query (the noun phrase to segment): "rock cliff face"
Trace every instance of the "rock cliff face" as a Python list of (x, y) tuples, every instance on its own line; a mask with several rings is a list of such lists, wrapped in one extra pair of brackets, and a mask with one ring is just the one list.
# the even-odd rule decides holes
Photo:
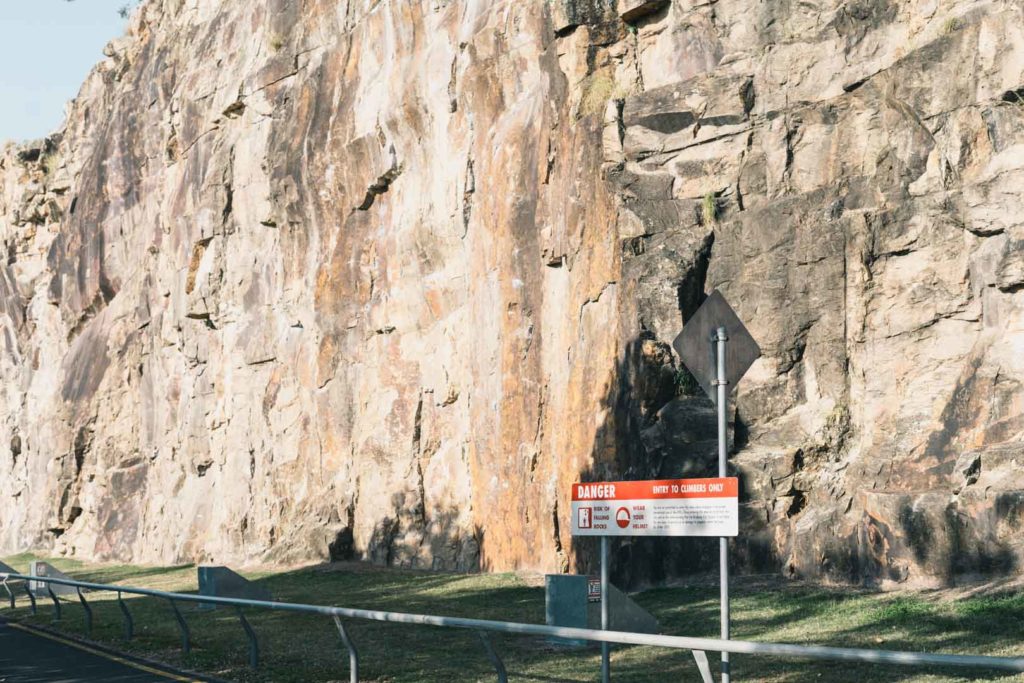
[[(7, 256), (0, 273), (0, 551), (46, 548), (78, 556), (137, 561), (288, 562), (329, 557), (448, 569), (585, 568), (589, 554), (568, 536), (568, 484), (582, 478), (698, 475), (712, 472), (714, 421), (668, 344), (710, 289), (722, 289), (766, 352), (740, 388), (735, 407), (735, 467), (744, 484), (744, 522), (733, 552), (745, 568), (848, 580), (946, 581), (966, 573), (1006, 573), (1024, 563), (1024, 293), (1024, 7), (1008, 0), (636, 1), (540, 0), (147, 0), (84, 84), (63, 129), (40, 143), (6, 148), (0, 157), (0, 230)], [(642, 541), (617, 547), (621, 580), (653, 580), (710, 563), (714, 549), (701, 543)]]

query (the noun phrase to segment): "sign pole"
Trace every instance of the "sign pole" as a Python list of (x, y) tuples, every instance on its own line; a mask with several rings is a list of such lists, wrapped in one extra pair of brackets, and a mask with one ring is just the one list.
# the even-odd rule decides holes
[[(717, 349), (717, 370), (715, 383), (717, 390), (719, 477), (727, 477), (727, 418), (728, 382), (726, 372), (726, 344), (728, 338), (725, 326), (719, 326), (716, 331), (715, 338)], [(721, 638), (727, 641), (730, 637), (729, 576), (728, 553), (728, 537), (720, 537), (720, 602)], [(730, 683), (731, 678), (728, 652), (721, 652), (721, 683)]]
[[(601, 629), (606, 631), (609, 627), (609, 544), (607, 535), (601, 535), (600, 561), (601, 581)], [(601, 645), (602, 651), (601, 679), (603, 683), (610, 683), (610, 643), (604, 641)]]

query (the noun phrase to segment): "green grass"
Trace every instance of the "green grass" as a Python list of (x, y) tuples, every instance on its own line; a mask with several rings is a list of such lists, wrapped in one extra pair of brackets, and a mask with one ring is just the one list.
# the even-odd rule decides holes
[[(733, 635), (739, 639), (942, 652), (1024, 655), (1024, 595), (1014, 593), (955, 599), (936, 593), (881, 594), (864, 590), (817, 587), (800, 583), (740, 579), (734, 584)], [(239, 681), (323, 682), (348, 680), (345, 654), (330, 619), (279, 612), (248, 612), (248, 617), (260, 637), (263, 666), (257, 673), (247, 669), (246, 639), (233, 611), (200, 612), (188, 605), (181, 606), (192, 629), (193, 654), (182, 656), (170, 607), (148, 598), (128, 598), (136, 623), (136, 638), (127, 644), (121, 640), (121, 618), (113, 595), (93, 594), (88, 597), (95, 611), (94, 639), (173, 665)], [(511, 574), (464, 575), (374, 568), (352, 564), (275, 573), (246, 573), (268, 587), (277, 600), (540, 623), (544, 620), (544, 590)], [(472, 632), (352, 620), (346, 624), (361, 654), (361, 680), (394, 683), (433, 681), (493, 681), (495, 676), (478, 641)], [(800, 681), (857, 682), (866, 681), (943, 682), (981, 680), (958, 672), (791, 660), (733, 655), (734, 680), (791, 683)], [(561, 649), (536, 638), (493, 635), (513, 681), (594, 681), (600, 665), (596, 649)], [(648, 590), (633, 597), (660, 619), (665, 633), (712, 637), (718, 632), (717, 588), (714, 584)], [(621, 683), (696, 680), (697, 674), (688, 653), (643, 647), (622, 647), (613, 650), (613, 679)], [(196, 568), (189, 566), (167, 568), (87, 565), (67, 560), (51, 560), (57, 567), (80, 579), (194, 592)], [(39, 615), (31, 617), (23, 598), (14, 613), (0, 600), (0, 615), (40, 625), (51, 626), (52, 605), (41, 599)], [(69, 601), (59, 629), (81, 635), (84, 625), (81, 607)], [(23, 570), (31, 557), (25, 554), (4, 560)], [(982, 680), (1024, 681), (1024, 677), (989, 674)]]

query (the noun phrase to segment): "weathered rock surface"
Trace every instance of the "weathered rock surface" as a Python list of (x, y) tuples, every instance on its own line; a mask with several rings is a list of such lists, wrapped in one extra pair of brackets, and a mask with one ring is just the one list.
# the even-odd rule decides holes
[[(1024, 437), (1024, 8), (1012, 1), (630, 2), (477, 2), (148, 0), (86, 81), (62, 130), (41, 143), (5, 149), (0, 160), (0, 232), (8, 255), (1, 271), (0, 551), (40, 547), (80, 556), (138, 561), (284, 562), (331, 557), (457, 569), (565, 569), (588, 560), (568, 535), (567, 485), (578, 478), (699, 475), (713, 470), (714, 424), (668, 344), (711, 288), (722, 289), (765, 350), (736, 397), (734, 466), (743, 479), (745, 520), (734, 553), (746, 568), (847, 580), (948, 581), (961, 574), (1014, 571), (1023, 561)], [(715, 553), (706, 544), (646, 541), (618, 546), (619, 572), (637, 582), (708, 565)]]

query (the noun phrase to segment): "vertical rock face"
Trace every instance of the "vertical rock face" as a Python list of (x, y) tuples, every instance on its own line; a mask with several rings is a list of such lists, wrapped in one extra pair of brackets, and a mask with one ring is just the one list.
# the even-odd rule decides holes
[[(451, 569), (566, 569), (587, 564), (567, 533), (567, 485), (578, 478), (698, 475), (712, 471), (714, 423), (668, 344), (711, 288), (722, 288), (765, 349), (735, 401), (735, 465), (744, 482), (745, 520), (735, 551), (746, 567), (849, 580), (946, 580), (963, 573), (1011, 571), (1024, 557), (1017, 535), (1022, 515), (1024, 287), (1024, 17), (1018, 4), (997, 1), (657, 2), (477, 2), (148, 0), (85, 83), (62, 130), (39, 144), (6, 148), (0, 159), (0, 231), (8, 254), (0, 273), (3, 390), (0, 401), (0, 550), (44, 547), (81, 556), (138, 561), (286, 562), (329, 557)], [(703, 545), (645, 541), (619, 547), (619, 572), (637, 582), (704, 565)]]

